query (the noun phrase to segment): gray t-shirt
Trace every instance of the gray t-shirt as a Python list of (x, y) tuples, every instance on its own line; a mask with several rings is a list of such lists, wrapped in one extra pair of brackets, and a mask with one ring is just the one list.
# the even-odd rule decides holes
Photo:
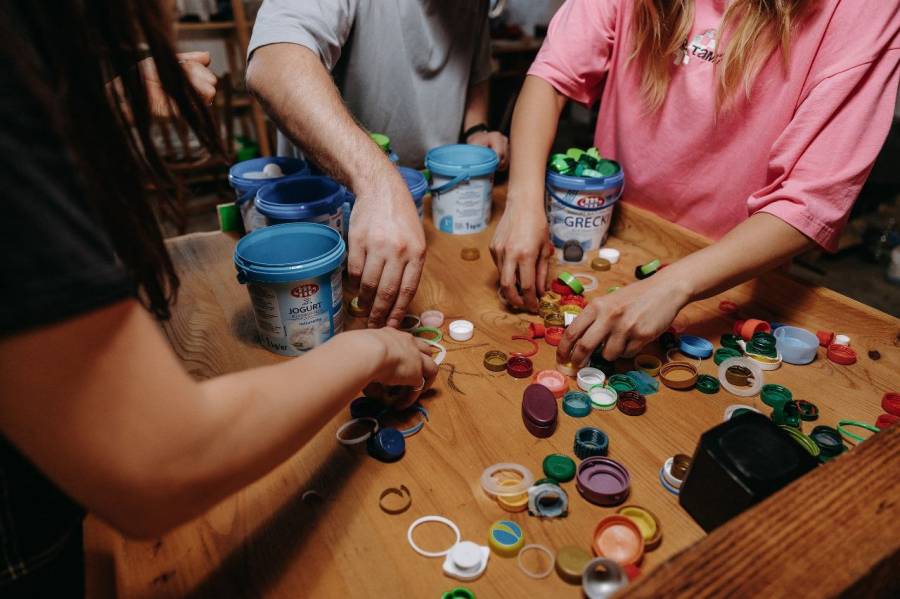
[[(318, 54), (326, 68), (330, 70), (349, 110), (367, 130), (387, 134), (403, 165), (421, 167), (426, 152), (433, 147), (457, 142), (462, 126), (467, 88), (490, 77), (490, 47), (487, 0), (265, 0), (258, 14), (249, 45), (249, 54), (263, 45), (286, 42), (305, 46)], [(279, 132), (278, 152), (284, 155), (296, 155), (296, 148)]]

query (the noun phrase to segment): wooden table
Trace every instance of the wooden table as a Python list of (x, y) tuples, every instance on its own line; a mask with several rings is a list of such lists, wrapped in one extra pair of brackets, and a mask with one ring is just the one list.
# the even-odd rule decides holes
[[(647, 414), (634, 418), (613, 410), (576, 420), (561, 413), (559, 427), (551, 439), (537, 440), (524, 429), (519, 411), (525, 382), (484, 370), (480, 362), (490, 347), (511, 351), (527, 348), (509, 339), (535, 317), (508, 313), (496, 300), (497, 276), (487, 251), (492, 229), (477, 235), (455, 237), (435, 232), (428, 217), (426, 227), (430, 251), (413, 312), (439, 307), (449, 318), (464, 317), (476, 323), (475, 337), (468, 343), (447, 342), (448, 354), (433, 395), (424, 400), (431, 419), (422, 432), (408, 440), (407, 453), (399, 463), (385, 464), (334, 442), (335, 429), (350, 416), (345, 410), (284, 465), (197, 519), (154, 542), (129, 542), (92, 517), (87, 524), (88, 580), (93, 596), (146, 597), (432, 597), (461, 584), (441, 574), (441, 560), (421, 557), (406, 544), (406, 529), (416, 517), (436, 513), (456, 521), (464, 538), (485, 544), (488, 527), (499, 518), (521, 523), (528, 541), (555, 549), (571, 544), (589, 548), (595, 524), (615, 509), (590, 505), (567, 483), (571, 504), (568, 518), (543, 521), (523, 513), (508, 514), (482, 493), (478, 481), (484, 467), (503, 461), (521, 462), (539, 476), (543, 457), (553, 452), (571, 454), (574, 430), (588, 424), (600, 427), (610, 436), (610, 455), (626, 464), (633, 478), (629, 503), (647, 507), (660, 518), (664, 535), (661, 547), (645, 556), (642, 576), (625, 594), (631, 596), (776, 596), (787, 593), (823, 597), (849, 591), (896, 588), (900, 545), (900, 426), (885, 432), (811, 474), (707, 536), (658, 482), (659, 467), (672, 454), (693, 452), (700, 433), (721, 422), (725, 406), (743, 401), (723, 391), (713, 396), (663, 389), (649, 398)], [(717, 309), (721, 298), (738, 302), (742, 314), (850, 334), (861, 360), (851, 367), (835, 366), (821, 355), (808, 367), (787, 365), (765, 376), (820, 406), (820, 423), (834, 425), (844, 417), (874, 423), (883, 391), (900, 389), (900, 328), (898, 320), (827, 290), (809, 287), (776, 273), (688, 307), (677, 317), (676, 326), (717, 341), (732, 320)], [(217, 232), (177, 238), (168, 244), (183, 281), (174, 316), (164, 330), (187, 369), (200, 379), (285, 359), (256, 346), (248, 293), (236, 280), (231, 260), (235, 239)], [(655, 257), (669, 262), (707, 243), (703, 238), (628, 205), (619, 207), (611, 245), (622, 250), (622, 261), (601, 278), (600, 290), (632, 282), (634, 266)], [(512, 560), (491, 556), (485, 576), (466, 585), (480, 597), (579, 597), (581, 591), (553, 575), (540, 581), (527, 578)], [(412, 491), (413, 506), (403, 515), (386, 515), (377, 506), (382, 489), (403, 484)], [(443, 529), (421, 529), (421, 541), (437, 547), (449, 540)], [(542, 343), (535, 368), (553, 368), (553, 349)], [(462, 262), (460, 248), (479, 246), (480, 261)], [(502, 208), (503, 189), (496, 194), (494, 224)], [(324, 500), (301, 499), (307, 490), (315, 490)], [(297, 381), (299, 402), (304, 388), (316, 381)], [(878, 361), (866, 357), (869, 349), (881, 352)], [(712, 361), (705, 361), (701, 371), (714, 373)], [(768, 411), (757, 397), (748, 403)]]

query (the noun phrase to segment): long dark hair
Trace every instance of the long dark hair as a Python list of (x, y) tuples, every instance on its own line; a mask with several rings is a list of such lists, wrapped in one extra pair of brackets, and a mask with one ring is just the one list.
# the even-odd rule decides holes
[[(151, 206), (148, 187), (153, 186), (165, 202), (165, 189), (171, 189), (171, 179), (151, 138), (152, 118), (145, 85), (136, 65), (141, 58), (153, 57), (163, 88), (172, 100), (178, 114), (196, 134), (200, 142), (213, 152), (221, 151), (210, 113), (188, 82), (176, 58), (172, 37), (171, 16), (163, 9), (163, 0), (55, 0), (50, 3), (28, 0), (12, 0), (0, 6), (0, 51), (50, 120), (74, 160), (91, 205), (111, 241), (118, 258), (136, 282), (142, 301), (158, 318), (169, 318), (169, 307), (179, 283)], [(122, 85), (108, 85), (116, 77)]]

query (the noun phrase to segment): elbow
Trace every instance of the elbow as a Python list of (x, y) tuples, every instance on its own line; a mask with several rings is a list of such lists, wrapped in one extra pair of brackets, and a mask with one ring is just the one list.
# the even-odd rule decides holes
[(96, 514), (126, 536), (137, 539), (153, 539), (161, 536), (201, 514), (213, 504), (203, 492), (200, 484), (158, 472), (150, 475), (138, 473), (123, 474), (98, 507)]

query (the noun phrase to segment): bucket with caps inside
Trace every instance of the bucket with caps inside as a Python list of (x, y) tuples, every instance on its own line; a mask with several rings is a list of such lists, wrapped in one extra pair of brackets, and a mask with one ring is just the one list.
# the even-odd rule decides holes
[(454, 144), (434, 148), (427, 153), (425, 163), (433, 176), (432, 195), (432, 213), (434, 224), (440, 231), (453, 234), (467, 234), (480, 232), (487, 227), (491, 216), (491, 198), (494, 174), (499, 164), (498, 156), (492, 149), (480, 146), (461, 144)]
[(257, 324), (260, 345), (275, 353), (288, 356), (297, 356), (322, 344), (343, 329), (342, 291), (342, 264), (346, 251), (346, 246), (339, 232), (330, 227), (315, 223), (286, 223), (263, 228), (250, 233), (238, 242), (234, 255), (238, 282), (247, 285)]
[(552, 243), (559, 248), (577, 243), (584, 252), (600, 249), (606, 240), (615, 203), (620, 199), (624, 188), (624, 173), (619, 164), (614, 161), (601, 158), (595, 148), (584, 151), (572, 147), (565, 155), (557, 154), (551, 157), (546, 176), (545, 201)]
[(254, 198), (261, 187), (276, 181), (310, 175), (309, 165), (304, 160), (288, 157), (264, 157), (243, 161), (230, 166), (228, 179), (230, 185), (234, 190), (236, 195), (235, 204), (239, 208), (246, 231), (251, 231), (264, 226), (264, 220), (256, 211), (254, 204)]
[(399, 165), (399, 157), (394, 151), (391, 146), (390, 138), (386, 135), (379, 133), (369, 132), (370, 137), (388, 157), (391, 162), (395, 165)]
[(310, 222), (323, 224), (343, 233), (343, 207), (346, 197), (346, 189), (328, 176), (308, 176), (288, 179), (264, 186), (258, 191), (255, 201), (256, 210), (263, 217), (265, 226), (294, 222)]

